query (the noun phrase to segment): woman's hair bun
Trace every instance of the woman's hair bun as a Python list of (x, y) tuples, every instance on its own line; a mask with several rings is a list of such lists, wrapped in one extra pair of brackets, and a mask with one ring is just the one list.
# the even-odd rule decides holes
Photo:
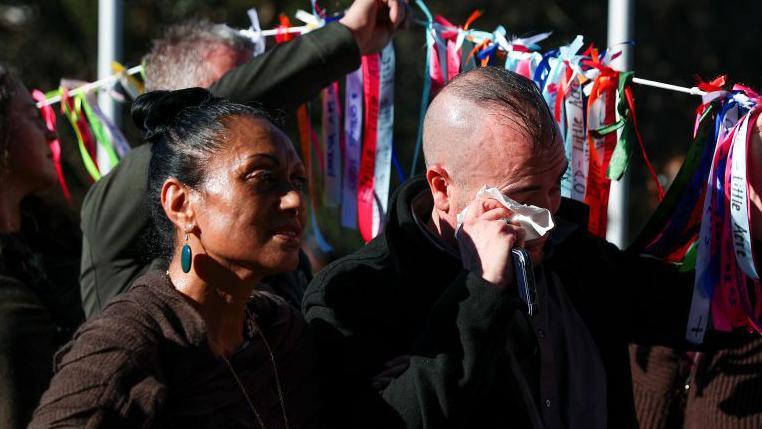
[(188, 88), (174, 91), (167, 91), (163, 90), (148, 92), (137, 97), (133, 103), (131, 113), (134, 123), (143, 132), (145, 140), (150, 140), (154, 137), (165, 133), (171, 128), (180, 112), (187, 108), (201, 106), (213, 98), (212, 94), (207, 90), (202, 88)]

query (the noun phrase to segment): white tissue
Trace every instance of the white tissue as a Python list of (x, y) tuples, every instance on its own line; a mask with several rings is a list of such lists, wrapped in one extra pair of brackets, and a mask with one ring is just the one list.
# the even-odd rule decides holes
[[(510, 221), (517, 224), (526, 231), (526, 241), (533, 240), (542, 237), (554, 227), (554, 224), (550, 210), (532, 205), (527, 205), (521, 204), (505, 196), (496, 188), (487, 188), (484, 185), (478, 192), (475, 199), (483, 198), (491, 198), (500, 202), (514, 214), (510, 219)], [(467, 208), (457, 215), (457, 226), (456, 231), (460, 230)]]

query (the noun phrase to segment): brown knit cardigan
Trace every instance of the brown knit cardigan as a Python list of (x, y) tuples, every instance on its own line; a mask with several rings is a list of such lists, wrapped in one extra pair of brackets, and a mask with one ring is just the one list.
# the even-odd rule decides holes
[[(714, 351), (705, 352), (693, 357), (684, 352), (664, 347), (632, 346), (631, 351), (636, 410), (641, 429), (668, 429), (673, 428), (696, 429), (710, 428), (715, 429), (762, 429), (762, 337), (755, 334), (736, 333), (729, 345)], [(695, 360), (695, 364), (691, 364), (691, 358)]]
[[(71, 341), (56, 356), (56, 374), (33, 417), (31, 428), (54, 427), (118, 428), (131, 427), (258, 428), (254, 415), (239, 386), (225, 362), (213, 356), (208, 346), (205, 325), (199, 314), (172, 285), (164, 273), (152, 272), (138, 279), (128, 292), (115, 298), (101, 315), (82, 326)], [(265, 292), (259, 292), (251, 299), (250, 309), (270, 346), (275, 357), (290, 428), (315, 427), (317, 416), (317, 387), (314, 377), (312, 342), (302, 315), (281, 299)], [(254, 335), (248, 344), (229, 359), (267, 428), (285, 428), (271, 359), (259, 335)]]

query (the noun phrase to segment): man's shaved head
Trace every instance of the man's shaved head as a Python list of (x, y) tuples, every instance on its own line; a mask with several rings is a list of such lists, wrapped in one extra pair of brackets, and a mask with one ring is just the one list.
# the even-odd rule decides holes
[[(457, 76), (432, 101), (425, 117), (423, 143), (427, 170), (425, 175), (433, 197), (432, 221), (445, 239), (453, 242), (457, 216), (475, 197), (481, 186), (493, 187), (518, 202), (548, 208), (552, 213), (557, 210), (561, 202), (560, 181), (568, 166), (558, 129), (545, 101), (534, 82), (519, 75), (499, 68), (479, 68)], [(540, 261), (545, 238), (525, 244), (535, 261)]]
[(486, 67), (475, 69), (457, 76), (434, 98), (427, 112), (424, 123), (423, 147), (426, 165), (439, 164), (451, 167), (455, 172), (467, 167), (468, 160), (473, 160), (474, 151), (495, 150), (500, 148), (488, 148), (480, 147), (481, 142), (474, 138), (475, 134), (485, 121), (498, 122), (508, 127), (532, 142), (541, 150), (543, 145), (553, 144), (557, 130), (554, 120), (542, 96), (534, 82), (518, 74), (496, 67)]

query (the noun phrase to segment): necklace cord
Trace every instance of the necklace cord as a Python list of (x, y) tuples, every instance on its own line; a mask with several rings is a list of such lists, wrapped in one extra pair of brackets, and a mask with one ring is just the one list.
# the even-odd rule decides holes
[[(283, 392), (275, 359), (274, 354), (261, 328), (254, 322), (258, 334), (262, 340), (267, 351), (272, 365), (275, 381), (280, 403), (284, 424), (286, 429), (290, 427), (288, 420)], [(240, 378), (229, 360), (225, 355), (220, 355), (227, 366), (239, 387), (245, 399), (253, 412), (258, 423), (261, 428), (265, 429), (266, 427), (262, 419), (260, 414), (256, 408)]]

